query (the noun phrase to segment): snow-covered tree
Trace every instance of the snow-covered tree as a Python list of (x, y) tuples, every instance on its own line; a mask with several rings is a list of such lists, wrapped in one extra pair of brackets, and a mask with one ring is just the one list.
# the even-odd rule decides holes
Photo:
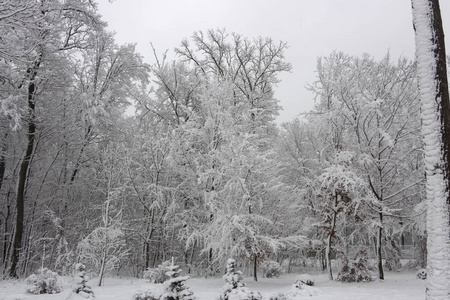
[(427, 299), (448, 299), (450, 295), (450, 236), (449, 215), (450, 193), (450, 104), (446, 64), (446, 56), (444, 42), (444, 36), (438, 0), (412, 0), (413, 22), (415, 30), (416, 50), (420, 96), (422, 107), (422, 132), (424, 139), (424, 147), (426, 178), (427, 216), (427, 265), (428, 271), (426, 295)]
[(364, 198), (367, 191), (367, 187), (365, 183), (355, 172), (352, 168), (354, 157), (354, 153), (342, 151), (337, 154), (333, 164), (329, 167), (323, 170), (323, 172), (317, 179), (318, 184), (317, 195), (319, 202), (317, 211), (322, 217), (320, 225), (323, 231), (323, 236), (326, 246), (325, 252), (329, 277), (330, 280), (333, 280), (332, 268), (330, 259), (334, 241), (339, 238), (336, 234), (337, 230), (339, 216), (343, 214), (358, 219), (358, 215), (364, 204)]
[(75, 275), (74, 278), (74, 282), (76, 285), (74, 288), (74, 292), (81, 295), (82, 297), (87, 298), (93, 299), (94, 297), (94, 293), (91, 287), (87, 284), (89, 279), (89, 278), (86, 273), (86, 269), (85, 265), (81, 263), (77, 263), (74, 268)]
[(172, 263), (168, 269), (170, 269), (166, 273), (168, 278), (163, 284), (165, 291), (160, 298), (160, 300), (195, 300), (196, 298), (193, 293), (186, 284), (186, 281), (191, 277), (187, 276), (181, 276), (182, 270), (178, 266), (174, 265), (173, 259)]
[(120, 263), (128, 256), (129, 250), (125, 242), (125, 237), (123, 231), (119, 228), (109, 227), (98, 227), (82, 240), (78, 245), (79, 257), (80, 260), (88, 264), (87, 268), (98, 272), (100, 277), (99, 280), (99, 286), (101, 285), (104, 274), (105, 274), (119, 267)]
[(99, 198), (104, 200), (101, 206), (101, 212), (102, 222), (86, 237), (78, 244), (79, 256), (82, 261), (92, 263), (99, 273), (99, 287), (102, 283), (104, 274), (120, 266), (120, 263), (129, 255), (129, 248), (126, 244), (126, 237), (123, 228), (123, 204), (124, 198), (121, 192), (123, 176), (122, 172), (122, 147), (112, 143), (99, 153), (99, 159), (102, 163), (98, 170), (98, 186)]
[(256, 300), (261, 300), (262, 298), (261, 294), (257, 292), (252, 291), (246, 287), (245, 288), (245, 283), (242, 282), (243, 278), (241, 271), (236, 270), (236, 261), (231, 258), (227, 260), (226, 273), (223, 277), (226, 283), (222, 290), (222, 292), (219, 297), (219, 300), (237, 300), (241, 299)]
[(235, 105), (243, 105), (246, 110), (247, 127), (245, 131), (261, 134), (273, 133), (273, 123), (279, 109), (278, 100), (274, 98), (273, 87), (279, 81), (278, 74), (291, 70), (291, 64), (285, 61), (284, 52), (288, 45), (283, 42), (276, 42), (269, 38), (258, 37), (252, 40), (236, 33), (228, 34), (224, 28), (205, 32), (200, 31), (194, 33), (191, 39), (185, 39), (176, 50), (182, 61), (187, 61), (199, 78), (211, 78), (212, 76), (231, 81), (234, 87), (234, 96)]
[(332, 54), (318, 60), (318, 79), (311, 88), (320, 100), (308, 118), (311, 123), (315, 124), (327, 134), (321, 137), (329, 147), (324, 154), (338, 148), (355, 151), (361, 159), (360, 171), (366, 175), (363, 177), (376, 201), (371, 202), (376, 237), (376, 251), (380, 278), (385, 277), (382, 266), (383, 238), (398, 225), (400, 216), (409, 216), (415, 213), (409, 208), (414, 206), (421, 200), (420, 193), (423, 177), (421, 167), (421, 145), (418, 141), (420, 123), (419, 114), (419, 105), (415, 74), (415, 64), (405, 59), (400, 59), (396, 62), (392, 62), (389, 54), (378, 62), (367, 54), (357, 57), (347, 55), (341, 52), (333, 52)]
[[(71, 85), (70, 72), (69, 52), (74, 49), (80, 49), (85, 36), (85, 32), (96, 27), (102, 27), (103, 23), (99, 21), (99, 17), (90, 1), (80, 1), (76, 3), (71, 1), (37, 1), (23, 0), (2, 2), (2, 12), (0, 18), (0, 28), (2, 37), (0, 54), (2, 58), (2, 72), (0, 76), (6, 84), (6, 89), (2, 89), (2, 98), (7, 99), (6, 106), (2, 105), (1, 113), (11, 117), (13, 130), (17, 130), (20, 140), (19, 146), (26, 150), (18, 162), (11, 161), (7, 163), (8, 168), (18, 168), (18, 172), (11, 172), (16, 181), (15, 204), (16, 212), (14, 236), (10, 258), (9, 274), (14, 277), (18, 276), (17, 269), (23, 243), (24, 232), (35, 215), (26, 215), (25, 199), (33, 192), (39, 194), (49, 171), (40, 173), (39, 176), (33, 176), (33, 167), (40, 168), (32, 163), (32, 158), (37, 156), (40, 149), (38, 145), (49, 138), (43, 132), (50, 129), (50, 124), (55, 115), (49, 115), (46, 108), (56, 108), (58, 102), (65, 98)], [(20, 120), (20, 124), (14, 124), (16, 120)]]

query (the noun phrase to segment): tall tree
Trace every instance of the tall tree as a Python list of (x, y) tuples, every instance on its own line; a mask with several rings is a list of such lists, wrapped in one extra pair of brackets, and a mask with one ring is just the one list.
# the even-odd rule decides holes
[(449, 215), (450, 193), (450, 105), (446, 65), (446, 56), (442, 23), (439, 4), (439, 0), (412, 0), (413, 22), (415, 31), (416, 49), (416, 56), (418, 64), (418, 70), (420, 97), (422, 104), (422, 130), (424, 138), (424, 146), (426, 177), (427, 216), (427, 249), (428, 253), (427, 262), (428, 274), (426, 294), (427, 299), (450, 299), (450, 267), (449, 262), (450, 258)]
[[(420, 168), (412, 169), (410, 163), (413, 157), (419, 155), (420, 147), (416, 142), (419, 131), (419, 109), (417, 93), (415, 86), (415, 65), (402, 58), (394, 65), (387, 54), (379, 63), (366, 54), (360, 58), (339, 53), (332, 53), (329, 57), (318, 59), (318, 79), (313, 88), (320, 97), (320, 101), (315, 110), (316, 116), (311, 116), (309, 120), (325, 120), (324, 124), (332, 129), (334, 140), (342, 142), (335, 144), (346, 149), (356, 150), (364, 163), (362, 165), (367, 183), (376, 201), (371, 202), (375, 216), (373, 222), (377, 229), (376, 250), (380, 280), (384, 278), (382, 254), (384, 236), (388, 233), (386, 216), (397, 216), (399, 209), (405, 208), (404, 203), (408, 201), (418, 201), (420, 197), (413, 197), (410, 191), (423, 181)], [(396, 208), (397, 214), (391, 212)]]
[[(68, 253), (61, 253), (62, 245), (70, 234), (72, 244), (82, 237), (84, 230), (90, 231), (89, 225), (81, 231), (79, 220), (94, 217), (96, 212), (87, 208), (92, 199), (103, 202), (101, 195), (93, 193), (95, 181), (89, 180), (96, 173), (91, 170), (100, 165), (85, 166), (93, 163), (97, 144), (101, 142), (106, 143), (117, 138), (124, 110), (131, 100), (141, 97), (146, 85), (148, 69), (132, 45), (117, 46), (97, 13), (96, 2), (89, 0), (47, 1), (20, 0), (1, 2), (0, 7), (0, 94), (2, 101), (0, 108), (0, 126), (4, 129), (0, 138), (0, 185), (2, 213), (2, 230), (5, 234), (1, 247), (2, 262), (5, 270), (9, 268), (9, 276), (17, 276), (40, 264), (35, 253), (49, 247), (50, 261), (55, 261)], [(50, 234), (52, 242), (43, 244), (42, 239), (49, 241)], [(58, 226), (49, 226), (49, 215), (52, 222)], [(15, 221), (12, 215), (15, 211)]]

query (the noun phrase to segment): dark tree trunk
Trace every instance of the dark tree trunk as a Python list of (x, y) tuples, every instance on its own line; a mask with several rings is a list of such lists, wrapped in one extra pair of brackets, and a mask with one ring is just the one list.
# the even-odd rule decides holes
[(11, 264), (8, 276), (17, 278), (17, 265), (19, 261), (20, 252), (22, 247), (22, 239), (24, 227), (24, 207), (25, 187), (29, 169), (30, 162), (34, 149), (36, 128), (35, 119), (35, 97), (37, 86), (36, 88), (35, 80), (40, 63), (41, 56), (39, 57), (34, 66), (28, 70), (30, 78), (27, 94), (28, 102), (28, 124), (27, 139), (28, 141), (26, 151), (21, 163), (19, 171), (17, 188), (16, 203), (16, 218), (15, 231), (11, 259)]
[(255, 253), (254, 258), (253, 265), (254, 281), (257, 281), (258, 280), (257, 275), (257, 256)]
[[(379, 273), (379, 279), (384, 280), (384, 274), (382, 260), (382, 235), (383, 229), (382, 225), (381, 225), (378, 228), (377, 241), (377, 257), (378, 263), (377, 261)], [(380, 225), (383, 222), (383, 216), (382, 212), (379, 213)]]
[(444, 34), (441, 16), (439, 2), (438, 0), (429, 0), (431, 4), (433, 29), (435, 33), (433, 40), (433, 44), (437, 46), (434, 49), (434, 55), (436, 59), (436, 65), (437, 67), (435, 76), (437, 85), (436, 90), (436, 99), (441, 98), (439, 110), (441, 117), (442, 139), (444, 162), (444, 178), (447, 183), (446, 189), (447, 199), (447, 205), (450, 205), (450, 185), (448, 184), (450, 179), (450, 100), (447, 73), (446, 50), (445, 51)]
[[(4, 153), (6, 152), (6, 145), (3, 144), (1, 151), (0, 158), (0, 192), (1, 190), (3, 181), (5, 173), (6, 167), (5, 157)], [(7, 135), (6, 133), (5, 136), (5, 140), (6, 140)], [(6, 144), (6, 141), (5, 142), (5, 144)]]
[(329, 234), (327, 238), (326, 252), (325, 254), (326, 258), (326, 262), (328, 270), (329, 280), (334, 280), (333, 277), (331, 261), (331, 256), (332, 240), (334, 236), (336, 228), (337, 210), (338, 201), (338, 197), (337, 194), (334, 198), (333, 210), (333, 214), (330, 226), (330, 230)]

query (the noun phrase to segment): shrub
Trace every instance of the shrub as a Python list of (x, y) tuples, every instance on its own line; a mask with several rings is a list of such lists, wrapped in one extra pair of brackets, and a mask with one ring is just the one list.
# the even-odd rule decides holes
[(418, 271), (416, 275), (417, 278), (420, 279), (424, 280), (427, 279), (427, 270), (425, 269), (422, 269), (418, 270)]
[(33, 274), (29, 276), (26, 280), (27, 284), (32, 286), (26, 290), (30, 293), (38, 295), (39, 294), (52, 294), (61, 293), (62, 289), (58, 282), (58, 277), (57, 273), (47, 269), (48, 268), (42, 268), (37, 274)]
[(157, 268), (150, 268), (143, 272), (143, 278), (150, 282), (151, 283), (162, 283), (168, 278), (166, 274), (169, 270), (170, 266), (170, 262), (169, 261), (165, 261), (160, 266), (159, 264)]
[(263, 272), (263, 276), (266, 278), (278, 278), (283, 272), (283, 270), (279, 263), (275, 261), (269, 260), (270, 261), (265, 261), (261, 266)]
[(161, 284), (158, 285), (156, 285), (145, 291), (138, 291), (135, 295), (134, 294), (132, 299), (135, 300), (159, 300), (164, 292), (164, 290)]
[(298, 276), (295, 283), (302, 283), (309, 286), (314, 286), (315, 281), (313, 277), (311, 275), (307, 274), (302, 274)]
[(153, 294), (152, 294), (148, 291), (139, 291), (134, 295), (133, 296), (132, 300), (159, 300), (159, 296), (158, 298), (155, 298)]
[(269, 298), (269, 300), (284, 300), (299, 299), (305, 297), (309, 297), (319, 295), (322, 293), (318, 288), (308, 285), (303, 281), (308, 281), (313, 284), (314, 280), (309, 274), (303, 274), (306, 275), (302, 280), (298, 279), (287, 293), (279, 293), (274, 295)]
[(368, 261), (367, 250), (360, 250), (356, 255), (353, 261), (350, 263), (347, 257), (342, 258), (343, 266), (340, 271), (336, 280), (343, 282), (363, 282), (372, 281), (373, 278), (369, 270)]
[(269, 297), (269, 300), (288, 300), (287, 296), (283, 293), (279, 292), (281, 293), (278, 293)]

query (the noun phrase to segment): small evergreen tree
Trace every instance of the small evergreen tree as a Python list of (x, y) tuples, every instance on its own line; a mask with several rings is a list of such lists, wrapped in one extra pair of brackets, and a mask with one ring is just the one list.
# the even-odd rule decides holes
[(222, 292), (219, 297), (219, 300), (237, 300), (241, 299), (256, 300), (261, 300), (262, 298), (261, 294), (257, 292), (254, 292), (245, 287), (245, 283), (241, 282), (243, 280), (242, 271), (236, 271), (234, 259), (228, 259), (226, 269), (226, 274), (222, 277), (226, 282)]
[(75, 266), (75, 279), (76, 287), (74, 288), (74, 292), (80, 295), (85, 298), (93, 299), (94, 297), (94, 293), (91, 287), (92, 286), (87, 285), (87, 283), (89, 279), (87, 275), (86, 274), (86, 269), (85, 265), (81, 263), (77, 263)]
[(174, 265), (173, 260), (171, 265), (166, 273), (168, 279), (163, 284), (165, 291), (159, 300), (195, 300), (196, 298), (191, 290), (187, 287), (186, 282), (190, 277), (188, 276), (180, 276), (182, 271), (181, 269)]

